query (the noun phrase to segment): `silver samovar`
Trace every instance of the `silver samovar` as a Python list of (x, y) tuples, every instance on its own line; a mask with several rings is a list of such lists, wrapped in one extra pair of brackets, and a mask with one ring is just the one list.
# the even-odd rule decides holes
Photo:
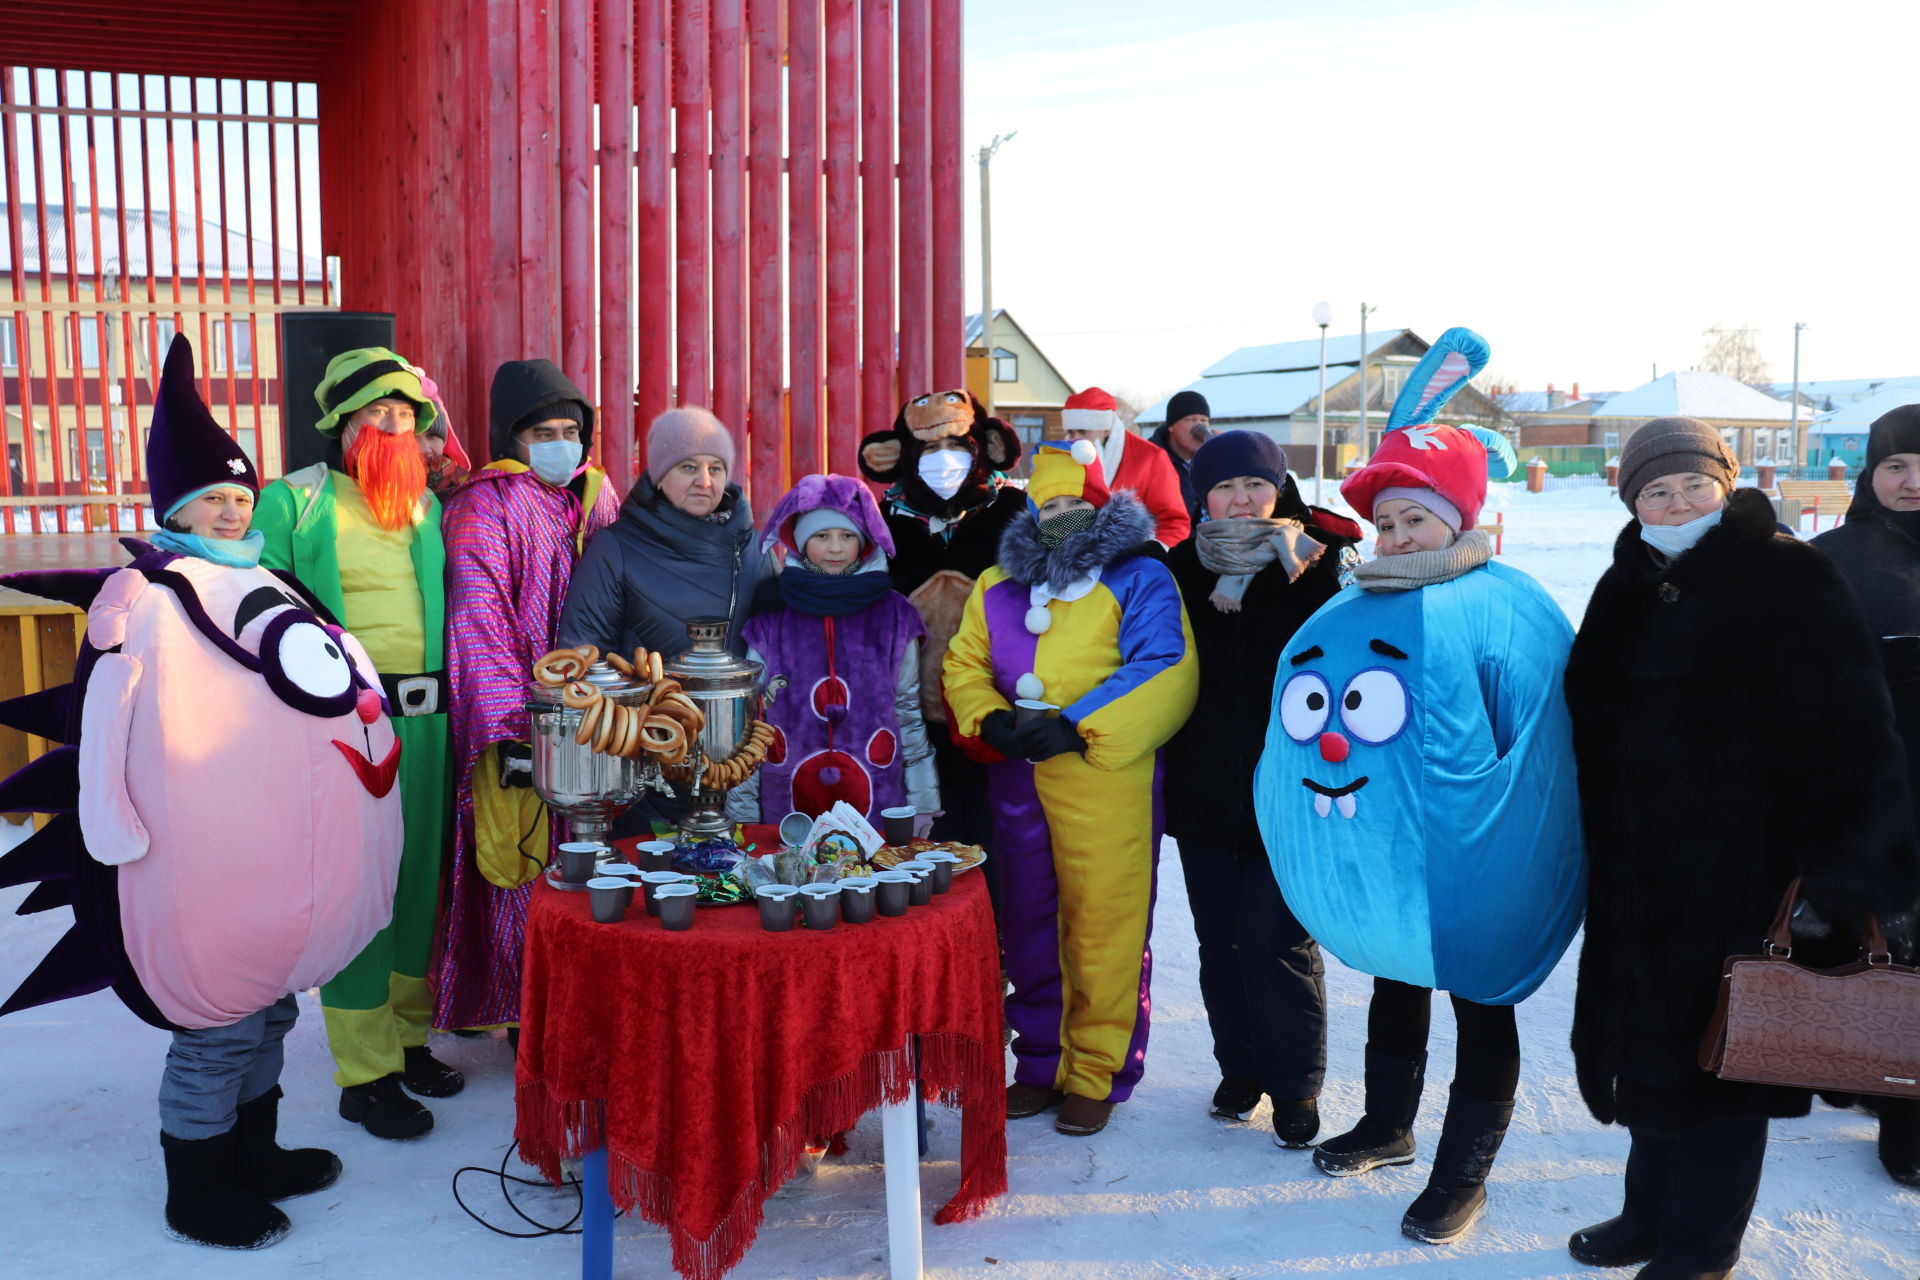
[[(749, 726), (760, 716), (763, 664), (731, 655), (726, 646), (730, 620), (723, 618), (694, 618), (685, 623), (693, 647), (666, 663), (665, 674), (680, 682), (686, 694), (698, 704), (707, 718), (692, 761), (695, 779), (702, 778), (705, 761), (725, 761), (747, 740)], [(723, 813), (727, 789), (701, 785), (692, 791), (693, 811), (681, 823), (682, 838), (689, 843), (731, 836), (732, 825)]]
[[(550, 808), (568, 819), (575, 839), (609, 846), (612, 821), (637, 802), (647, 789), (669, 791), (653, 758), (644, 754), (631, 759), (597, 751), (574, 740), (586, 711), (564, 705), (562, 688), (532, 685), (527, 700), (532, 750), (533, 787)], [(600, 688), (604, 697), (618, 704), (645, 707), (652, 685), (627, 680), (602, 661), (593, 665), (582, 679)]]

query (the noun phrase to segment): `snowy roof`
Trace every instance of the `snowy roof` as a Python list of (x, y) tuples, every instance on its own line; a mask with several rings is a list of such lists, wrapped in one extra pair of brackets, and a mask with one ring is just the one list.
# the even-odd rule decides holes
[[(1895, 377), (1802, 381), (1798, 385), (1802, 396), (1816, 403), (1830, 399), (1837, 405), (1847, 402), (1870, 399), (1891, 388), (1920, 386), (1920, 376), (1909, 375)], [(1790, 382), (1769, 384), (1769, 392), (1783, 399), (1791, 397), (1794, 385)]]
[(1864, 433), (1878, 417), (1891, 410), (1905, 405), (1920, 404), (1920, 379), (1893, 380), (1904, 385), (1893, 386), (1870, 398), (1842, 404), (1832, 411), (1816, 418), (1809, 430), (1815, 434)]
[[(99, 208), (97, 217), (107, 270), (136, 280), (149, 277), (147, 239), (152, 235), (154, 277), (199, 276), (203, 242), (205, 273), (245, 279), (250, 267), (255, 280), (273, 280), (275, 256), (270, 227), (256, 226), (252, 235), (208, 221), (179, 218), (167, 210)], [(71, 274), (88, 281), (99, 275), (93, 243), (95, 209), (77, 206), (73, 211), (74, 260)], [(51, 204), (43, 210), (51, 252), (45, 256), (50, 275), (68, 276), (68, 208)], [(299, 280), (303, 271), (309, 281), (324, 280), (324, 263), (312, 254), (297, 254), (291, 234), (283, 234), (279, 247), (280, 280)], [(42, 269), (39, 206), (29, 204), (21, 210), (23, 272), (37, 275)], [(0, 271), (11, 271), (10, 246), (0, 237)], [(122, 251), (121, 221), (125, 220), (127, 245)], [(174, 240), (178, 241), (178, 262), (174, 256)], [(9, 210), (0, 204), (0, 220)]]
[[(1321, 358), (1320, 339), (1316, 338), (1240, 348), (1202, 371), (1203, 377), (1243, 374), (1282, 372), (1311, 369), (1317, 373)], [(1359, 334), (1327, 338), (1326, 359), (1329, 364), (1357, 365), (1361, 355)], [(1406, 330), (1390, 329), (1367, 334), (1367, 350), (1371, 353), (1398, 339)]]
[[(1286, 418), (1319, 394), (1319, 370), (1317, 362), (1312, 369), (1279, 373), (1250, 373), (1227, 376), (1207, 376), (1188, 384), (1183, 390), (1199, 391), (1207, 399), (1212, 420)], [(1170, 395), (1155, 402), (1138, 417), (1142, 425), (1163, 423)], [(1356, 363), (1327, 368), (1328, 388), (1357, 371)]]
[(1687, 416), (1709, 421), (1791, 421), (1792, 406), (1723, 374), (1698, 371), (1673, 372), (1608, 400), (1600, 415), (1608, 418), (1649, 419), (1667, 416)]
[(1556, 393), (1551, 391), (1515, 391), (1500, 394), (1493, 398), (1502, 410), (1510, 414), (1519, 413), (1542, 413), (1554, 410), (1557, 406), (1552, 402)]

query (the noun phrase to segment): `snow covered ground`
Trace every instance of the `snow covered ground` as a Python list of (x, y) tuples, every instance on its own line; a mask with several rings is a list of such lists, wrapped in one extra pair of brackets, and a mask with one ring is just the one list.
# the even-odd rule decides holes
[[(1424, 1184), (1424, 1163), (1339, 1181), (1317, 1173), (1307, 1154), (1273, 1147), (1264, 1108), (1246, 1125), (1221, 1125), (1205, 1113), (1215, 1083), (1184, 891), (1171, 841), (1164, 851), (1156, 935), (1155, 1024), (1147, 1080), (1101, 1136), (1064, 1138), (1040, 1118), (1010, 1124), (1010, 1194), (975, 1223), (925, 1229), (927, 1275), (1039, 1279), (1175, 1277), (1197, 1280), (1331, 1274), (1483, 1280), (1558, 1280), (1607, 1274), (1575, 1265), (1563, 1249), (1568, 1232), (1617, 1212), (1626, 1134), (1592, 1122), (1573, 1089), (1567, 1040), (1574, 982), (1571, 958), (1518, 1013), (1525, 1065), (1513, 1128), (1493, 1177), (1489, 1214), (1469, 1238), (1445, 1249), (1417, 1245), (1398, 1234), (1399, 1216)], [(577, 1237), (512, 1240), (486, 1232), (455, 1205), (448, 1183), (460, 1165), (498, 1165), (512, 1134), (511, 1067), (504, 1043), (446, 1038), (436, 1049), (470, 1076), (463, 1096), (434, 1105), (439, 1127), (417, 1144), (383, 1144), (338, 1120), (318, 1011), (310, 997), (288, 1045), (282, 1134), (337, 1150), (347, 1169), (334, 1189), (287, 1205), (295, 1232), (264, 1256), (225, 1254), (168, 1242), (159, 1231), (164, 1190), (153, 1098), (167, 1037), (137, 1022), (106, 994), (0, 1020), (0, 1215), (7, 1241), (0, 1272), (11, 1278), (297, 1276), (421, 1280), (574, 1275)], [(1754, 1280), (1910, 1280), (1920, 1272), (1920, 1193), (1896, 1187), (1877, 1166), (1869, 1117), (1819, 1108), (1806, 1120), (1777, 1122), (1741, 1276)], [(772, 1201), (757, 1242), (737, 1277), (886, 1276), (878, 1116), (869, 1116), (807, 1197)], [(1536, 496), (1497, 485), (1487, 511), (1506, 513), (1506, 560), (1539, 578), (1577, 621), (1627, 513), (1603, 486)], [(1322, 1107), (1330, 1133), (1358, 1118), (1368, 980), (1329, 959), (1331, 1065)], [(0, 923), (0, 991), (10, 990), (67, 925), (64, 911)], [(615, 1274), (626, 1277), (670, 1275), (664, 1233), (645, 1223), (620, 1224)], [(1434, 1017), (1433, 1065), (1418, 1135), (1425, 1149), (1436, 1139), (1452, 1057), (1452, 1020), (1442, 999)], [(929, 1215), (957, 1178), (957, 1117), (935, 1109), (931, 1154), (921, 1176)], [(520, 1228), (487, 1178), (463, 1179), (466, 1199), (508, 1229)], [(535, 1216), (561, 1220), (573, 1211), (568, 1194), (534, 1191), (522, 1202)], [(0, 890), (0, 912), (12, 912), (25, 890)]]

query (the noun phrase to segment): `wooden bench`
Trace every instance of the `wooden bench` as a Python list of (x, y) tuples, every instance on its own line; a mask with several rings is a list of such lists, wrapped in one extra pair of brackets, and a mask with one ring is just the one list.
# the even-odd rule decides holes
[(1801, 503), (1801, 514), (1810, 514), (1813, 518), (1813, 532), (1819, 532), (1819, 519), (1823, 512), (1832, 516), (1835, 527), (1843, 520), (1853, 495), (1853, 486), (1846, 481), (1781, 479), (1777, 483), (1778, 496), (1784, 501), (1796, 501)]
[(1503, 554), (1504, 512), (1496, 512), (1492, 523), (1481, 523), (1476, 526), (1477, 531), (1488, 534), (1493, 538), (1495, 545), (1495, 555)]

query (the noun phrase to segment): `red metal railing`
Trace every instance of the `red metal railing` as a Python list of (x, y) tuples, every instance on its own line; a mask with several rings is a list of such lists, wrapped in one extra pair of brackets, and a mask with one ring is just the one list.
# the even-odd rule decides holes
[(206, 80), (0, 66), (0, 205), (5, 207), (4, 267), (0, 274), (0, 528), (7, 532), (142, 527), (144, 443), (158, 370), (173, 332), (186, 332), (194, 342), (204, 398), (268, 476), (280, 470), (278, 311), (334, 303), (324, 263), (307, 252), (317, 241), (317, 110), (314, 86), (268, 81)]

